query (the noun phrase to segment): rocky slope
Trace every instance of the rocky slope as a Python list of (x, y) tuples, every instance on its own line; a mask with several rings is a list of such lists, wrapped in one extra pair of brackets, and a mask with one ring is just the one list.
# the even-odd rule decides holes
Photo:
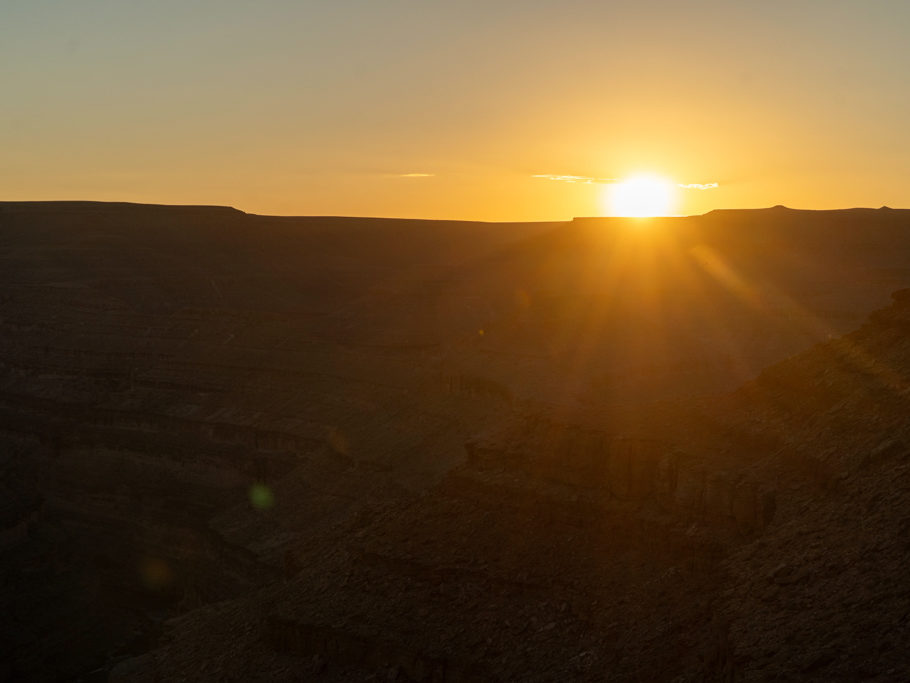
[[(827, 561), (853, 582), (868, 578), (850, 563), (854, 546), (869, 556), (875, 534), (900, 533), (886, 481), (901, 482), (902, 403), (901, 301), (852, 336), (834, 340), (909, 280), (910, 220), (905, 211), (734, 212), (648, 223), (593, 219), (553, 225), (485, 224), (326, 218), (270, 219), (220, 207), (159, 207), (81, 203), (0, 203), (0, 528), (0, 610), (7, 614), (0, 640), (0, 678), (50, 680), (87, 676), (264, 679), (321, 676), (343, 680), (393, 675), (406, 679), (586, 678), (758, 677), (803, 670), (852, 676), (858, 661), (878, 660), (902, 671), (892, 650), (797, 662), (801, 622), (786, 599), (811, 584), (800, 572), (811, 539), (820, 585), (837, 588)], [(854, 635), (834, 603), (827, 603), (833, 630), (823, 644), (815, 633), (804, 652), (831, 652)], [(703, 398), (816, 341), (824, 343), (720, 400)], [(856, 610), (869, 626), (884, 599), (874, 590)], [(871, 520), (867, 532), (835, 517), (840, 505)], [(897, 597), (899, 588), (884, 559), (881, 591)], [(896, 546), (886, 545), (881, 557), (898, 557)], [(802, 606), (831, 596), (802, 596)]]
[[(376, 344), (351, 332), (341, 313), (345, 305), (383, 289), (393, 291), (428, 268), (441, 269), (547, 226), (433, 224), (432, 235), (418, 221), (264, 220), (228, 209), (62, 203), (0, 205), (0, 429), (4, 496), (0, 530), (3, 555), (1, 609), (7, 614), (0, 641), (7, 677), (51, 680), (93, 670), (147, 645), (162, 617), (244, 592), (278, 575), (286, 542), (355, 513), (363, 506), (431, 480), (444, 467), (460, 458), (464, 424), (473, 424), (504, 399), (466, 396), (450, 387), (454, 380), (427, 366), (427, 348)], [(283, 511), (292, 495), (301, 497), (307, 513), (303, 521), (275, 524), (252, 513), (273, 505)], [(436, 458), (423, 457), (427, 441), (435, 443)], [(411, 393), (422, 386), (426, 401), (414, 402)]]
[[(169, 624), (158, 650), (115, 668), (114, 680), (227, 678), (233, 680), (692, 680), (904, 680), (910, 672), (910, 585), (906, 578), (908, 511), (910, 507), (910, 341), (910, 290), (860, 329), (773, 367), (730, 396), (696, 405), (660, 405), (630, 414), (577, 415), (563, 424), (531, 415), (468, 443), (469, 460), (430, 491), (338, 526), (315, 546), (298, 546), (301, 562), (285, 578), (245, 598), (201, 609)], [(630, 436), (645, 428), (649, 437)]]

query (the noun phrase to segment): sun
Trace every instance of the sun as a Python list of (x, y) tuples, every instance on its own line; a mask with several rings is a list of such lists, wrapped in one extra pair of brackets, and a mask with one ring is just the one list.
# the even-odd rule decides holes
[(659, 176), (642, 174), (630, 177), (622, 181), (608, 186), (606, 199), (610, 214), (614, 216), (636, 217), (670, 216), (676, 204), (676, 186), (668, 180)]

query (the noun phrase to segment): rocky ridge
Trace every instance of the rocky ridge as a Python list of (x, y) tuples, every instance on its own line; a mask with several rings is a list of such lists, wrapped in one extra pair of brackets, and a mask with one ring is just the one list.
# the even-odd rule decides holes
[[(830, 614), (803, 618), (782, 600), (810, 585), (799, 567), (809, 562), (827, 590), (839, 589), (833, 571), (869, 588), (869, 610), (855, 606), (870, 633), (878, 610), (902, 624), (896, 563), (900, 493), (882, 487), (885, 476), (900, 486), (902, 443), (902, 299), (852, 336), (823, 340), (850, 327), (907, 276), (906, 212), (733, 212), (654, 223), (655, 236), (626, 230), (621, 221), (582, 220), (558, 225), (500, 225), (320, 218), (279, 220), (216, 207), (0, 203), (0, 478), (1, 607), (9, 616), (0, 640), (0, 678), (50, 680), (79, 676), (224, 678), (463, 679), (657, 678), (759, 677), (797, 671), (855, 675), (861, 653), (806, 656), (853, 645), (854, 629), (823, 594), (801, 593), (802, 610), (827, 603)], [(817, 340), (825, 343), (719, 400), (704, 397)], [(873, 676), (900, 669), (898, 628), (886, 637)], [(882, 594), (852, 548), (882, 557)], [(840, 495), (851, 515), (867, 515), (868, 532), (836, 517)], [(830, 620), (829, 638), (798, 630)], [(849, 297), (831, 278), (852, 280)], [(764, 616), (751, 626), (745, 605)]]
[(650, 440), (621, 436), (631, 426), (627, 415), (600, 416), (611, 428), (598, 432), (591, 414), (563, 424), (528, 415), (468, 443), (469, 460), (426, 494), (380, 509), (324, 539), (285, 580), (247, 598), (198, 611), (171, 625), (162, 647), (114, 672), (129, 681), (137, 674), (192, 678), (455, 681), (468, 680), (901, 680), (910, 669), (905, 653), (910, 640), (910, 586), (905, 577), (910, 428), (906, 421), (910, 384), (910, 300), (900, 291), (891, 307), (873, 315), (864, 327), (773, 367), (730, 396), (697, 405), (659, 405), (635, 416), (637, 428), (652, 427)]

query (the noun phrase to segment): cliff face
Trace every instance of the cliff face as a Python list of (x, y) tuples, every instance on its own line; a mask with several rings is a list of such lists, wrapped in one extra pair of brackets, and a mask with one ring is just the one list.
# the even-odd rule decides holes
[[(0, 517), (4, 586), (3, 659), (9, 676), (54, 679), (85, 672), (147, 646), (163, 616), (243, 593), (280, 575), (286, 543), (430, 479), (461, 455), (462, 421), (478, 420), (492, 402), (453, 391), (427, 361), (426, 347), (378, 346), (343, 314), (350, 302), (398, 289), (427, 268), (443, 268), (545, 226), (501, 226), (495, 233), (476, 225), (440, 224), (430, 234), (416, 221), (269, 220), (218, 207), (162, 207), (61, 203), (0, 205), (0, 429), (4, 486), (9, 488)], [(423, 456), (428, 441), (437, 445), (434, 459)], [(415, 403), (410, 392), (422, 390), (427, 400)], [(282, 514), (300, 498), (293, 515)]]
[(906, 293), (897, 293), (894, 305), (873, 315), (864, 327), (773, 367), (732, 395), (696, 403), (664, 404), (626, 414), (617, 411), (575, 415), (570, 423), (528, 414), (470, 440), (467, 461), (428, 492), (338, 526), (319, 549), (298, 547), (305, 560), (284, 582), (250, 598), (195, 612), (174, 626), (160, 650), (114, 670), (125, 681), (142, 671), (164, 677), (205, 675), (211, 665), (263, 680), (303, 673), (326, 681), (365, 680), (387, 675), (397, 680), (597, 680), (605, 674), (616, 680), (899, 680), (910, 670), (905, 653), (910, 640), (910, 587), (905, 580), (907, 511), (910, 504), (910, 422), (910, 345), (905, 334), (910, 317)]
[[(842, 496), (886, 529), (899, 524), (866, 495), (888, 477), (900, 482), (903, 436), (903, 298), (848, 338), (825, 340), (850, 326), (907, 277), (910, 220), (901, 212), (746, 213), (654, 222), (651, 238), (617, 221), (524, 225), (251, 216), (226, 208), (0, 203), (0, 480), (1, 609), (7, 614), (0, 654), (8, 678), (58, 679), (114, 667), (123, 676), (272, 678), (304, 666), (344, 681), (393, 669), (412, 679), (497, 677), (545, 680), (609, 670), (621, 678), (782, 671), (796, 665), (765, 652), (772, 636), (748, 626), (742, 593), (758, 573), (799, 565), (788, 529), (835, 543), (820, 526)], [(690, 398), (736, 382), (811, 342), (824, 345), (768, 371), (723, 400)], [(771, 581), (785, 600), (793, 568)], [(768, 597), (765, 628), (782, 606)]]

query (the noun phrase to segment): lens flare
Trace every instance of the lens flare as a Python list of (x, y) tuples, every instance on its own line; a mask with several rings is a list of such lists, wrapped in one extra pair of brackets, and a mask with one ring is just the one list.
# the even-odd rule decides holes
[(251, 504), (256, 510), (263, 511), (270, 509), (274, 506), (274, 495), (271, 489), (263, 483), (255, 483), (250, 487), (249, 494), (249, 499)]

